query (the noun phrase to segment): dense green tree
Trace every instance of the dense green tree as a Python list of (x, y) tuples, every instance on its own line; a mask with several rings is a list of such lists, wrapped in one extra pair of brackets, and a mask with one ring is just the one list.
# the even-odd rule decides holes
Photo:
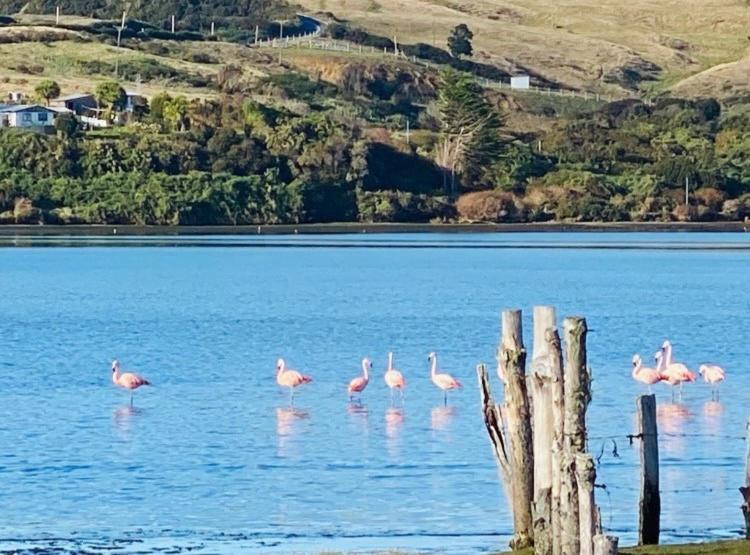
[(450, 177), (450, 193), (455, 194), (455, 176), (460, 175), (462, 183), (466, 188), (481, 188), (487, 180), (486, 171), (503, 151), (503, 145), (499, 133), (502, 123), (500, 116), (484, 96), (482, 89), (472, 77), (448, 69), (442, 74), (439, 88), (438, 107), (440, 113), (442, 138), (437, 148), (437, 161)]
[(97, 85), (95, 91), (95, 95), (97, 102), (101, 108), (105, 109), (107, 115), (107, 119), (111, 119), (115, 111), (124, 109), (127, 98), (125, 91), (117, 81), (106, 81)]
[(52, 80), (43, 80), (36, 86), (34, 90), (37, 97), (44, 101), (45, 105), (49, 105), (50, 100), (59, 97), (61, 92), (59, 84)]
[(456, 58), (463, 56), (471, 57), (473, 52), (472, 41), (474, 35), (473, 34), (466, 24), (460, 24), (452, 29), (447, 41), (449, 50), (452, 56)]

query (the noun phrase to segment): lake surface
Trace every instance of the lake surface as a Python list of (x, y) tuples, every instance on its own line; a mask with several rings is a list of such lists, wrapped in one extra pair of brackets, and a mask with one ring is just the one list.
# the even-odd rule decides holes
[[(634, 431), (635, 397), (646, 391), (630, 378), (632, 354), (640, 351), (647, 363), (665, 338), (673, 340), (676, 358), (695, 368), (704, 361), (722, 364), (729, 375), (717, 404), (704, 383), (688, 384), (681, 403), (671, 403), (668, 385), (656, 387), (660, 435), (663, 541), (678, 542), (737, 536), (743, 524), (738, 490), (744, 475), (744, 421), (750, 414), (748, 317), (750, 313), (750, 234), (540, 234), (111, 238), (0, 238), (0, 289), (3, 293), (0, 339), (0, 552), (45, 547), (66, 551), (171, 552), (300, 552), (392, 548), (463, 553), (505, 548), (513, 528), (479, 410), (475, 364), (494, 361), (501, 308), (524, 308), (529, 349), (532, 305), (556, 304), (559, 316), (578, 314), (587, 317), (594, 394), (589, 412), (590, 450), (600, 457), (596, 494), (606, 529), (631, 545), (637, 527), (638, 449), (624, 437)], [(315, 379), (297, 393), (293, 410), (274, 382), (275, 360), (280, 356)], [(111, 359), (145, 375), (156, 385), (136, 392), (134, 409), (129, 408), (129, 395), (111, 386)], [(443, 406), (442, 393), (430, 384), (427, 353), (437, 350), (441, 366), (467, 385)], [(389, 349), (408, 380), (404, 407), (393, 408), (382, 378)], [(359, 408), (348, 403), (345, 385), (359, 373), (362, 356), (374, 359), (373, 377)], [(496, 398), (501, 391), (493, 370)]]

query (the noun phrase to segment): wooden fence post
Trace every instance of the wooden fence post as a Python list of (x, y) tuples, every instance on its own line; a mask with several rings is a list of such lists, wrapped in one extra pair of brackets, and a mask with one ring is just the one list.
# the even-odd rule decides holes
[(502, 313), (502, 326), (501, 343), (499, 351), (500, 362), (507, 380), (505, 384), (505, 399), (507, 407), (508, 432), (510, 447), (510, 458), (512, 471), (510, 492), (512, 497), (514, 528), (514, 538), (511, 545), (512, 549), (522, 549), (532, 544), (533, 527), (531, 509), (534, 489), (533, 482), (533, 446), (529, 404), (526, 385), (526, 374), (525, 370), (526, 352), (523, 345), (521, 310), (507, 310)]
[(596, 472), (594, 462), (592, 455), (579, 453), (576, 456), (575, 468), (576, 472), (577, 492), (579, 503), (580, 555), (593, 555), (593, 538), (595, 531), (595, 513), (596, 509), (594, 501), (594, 488)]
[(640, 460), (641, 464), (641, 477), (639, 511), (639, 545), (655, 545), (659, 543), (660, 523), (659, 463), (656, 412), (656, 403), (654, 395), (644, 395), (637, 398), (638, 433), (641, 440)]
[(564, 390), (563, 363), (560, 338), (557, 329), (551, 329), (546, 331), (545, 338), (548, 344), (550, 365), (551, 387), (551, 400), (553, 408), (553, 431), (551, 451), (552, 476), (551, 519), (553, 555), (562, 555), (561, 518), (560, 508), (562, 459), (564, 448)]
[(739, 488), (744, 500), (742, 506), (742, 510), (745, 522), (745, 535), (746, 539), (750, 540), (750, 419), (749, 417), (746, 426), (746, 453), (745, 476), (745, 482), (744, 487)]
[(533, 350), (530, 380), (532, 399), (534, 477), (534, 502), (533, 506), (534, 550), (536, 555), (552, 555), (553, 538), (551, 522), (552, 518), (552, 450), (554, 426), (553, 421), (552, 387), (550, 347), (546, 339), (547, 332), (555, 329), (555, 308), (547, 306), (535, 306), (533, 314)]
[(619, 542), (617, 537), (599, 534), (594, 537), (593, 541), (594, 555), (618, 555), (618, 544)]
[(586, 437), (585, 418), (587, 405), (590, 400), (590, 380), (586, 363), (586, 336), (587, 328), (585, 319), (578, 317), (570, 317), (565, 319), (563, 324), (566, 353), (564, 371), (564, 450), (561, 467), (561, 493), (560, 497), (561, 541), (563, 555), (578, 555), (580, 548), (579, 508), (575, 472), (575, 455), (585, 451)]

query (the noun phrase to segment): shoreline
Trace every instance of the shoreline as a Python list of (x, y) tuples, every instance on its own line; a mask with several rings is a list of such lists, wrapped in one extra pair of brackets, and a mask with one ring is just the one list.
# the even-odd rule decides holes
[(0, 236), (133, 236), (194, 235), (307, 235), (377, 233), (515, 233), (606, 232), (689, 232), (736, 233), (750, 231), (750, 224), (737, 222), (643, 222), (564, 223), (558, 222), (538, 223), (474, 224), (348, 223), (242, 226), (148, 226), (126, 225), (0, 225)]

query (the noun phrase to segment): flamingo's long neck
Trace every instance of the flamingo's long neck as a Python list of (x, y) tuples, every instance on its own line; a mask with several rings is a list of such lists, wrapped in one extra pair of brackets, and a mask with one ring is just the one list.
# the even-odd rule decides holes
[(277, 376), (284, 372), (285, 368), (285, 362), (282, 360), (278, 363), (277, 368)]
[(658, 357), (657, 358), (657, 365), (656, 370), (659, 372), (663, 371), (665, 367), (665, 360), (664, 356), (660, 356)]
[(112, 380), (115, 384), (116, 383), (118, 382), (121, 376), (121, 372), (119, 366), (115, 366), (114, 369), (112, 376)]
[(432, 359), (431, 372), (431, 377), (434, 378), (436, 374), (437, 368), (437, 357), (433, 355)]
[(634, 366), (632, 372), (632, 376), (635, 380), (636, 379), (638, 374), (640, 371), (642, 367), (642, 360), (638, 359), (634, 364)]
[(665, 353), (665, 365), (668, 366), (672, 364), (672, 347), (671, 343), (666, 344)]
[(390, 371), (393, 370), (393, 354), (391, 351), (388, 356), (388, 369), (386, 370)]
[(369, 380), (368, 370), (369, 362), (370, 361), (364, 360), (362, 364), (363, 370), (364, 379), (367, 380)]

